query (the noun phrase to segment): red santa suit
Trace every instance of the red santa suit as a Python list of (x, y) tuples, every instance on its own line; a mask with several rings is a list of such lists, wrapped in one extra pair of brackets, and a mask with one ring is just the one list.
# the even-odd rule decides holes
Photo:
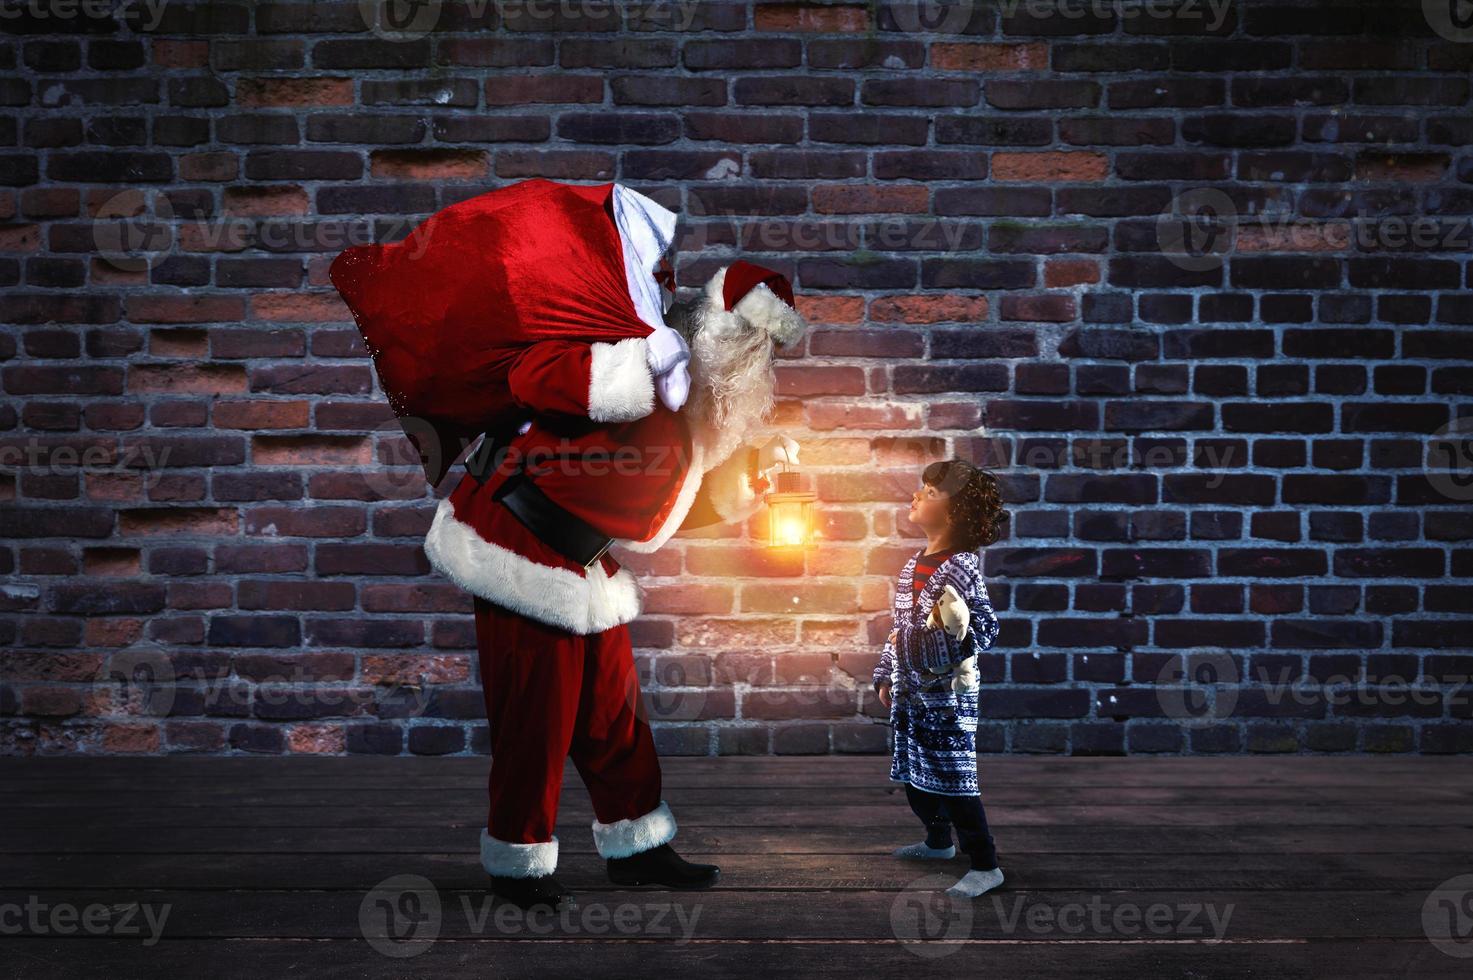
[[(565, 758), (571, 757), (590, 793), (594, 811), (593, 838), (601, 857), (620, 858), (669, 842), (677, 832), (674, 817), (661, 795), (660, 768), (641, 700), (627, 624), (641, 612), (642, 593), (634, 576), (606, 551), (585, 567), (540, 539), (498, 498), (510, 481), (527, 478), (551, 502), (632, 552), (655, 551), (680, 528), (748, 517), (760, 504), (748, 450), (733, 452), (730, 440), (691, 424), (688, 412), (673, 411), (657, 398), (648, 333), (665, 328), (652, 272), (673, 237), (675, 215), (619, 185), (604, 185), (626, 263), (628, 308), (646, 325), (647, 334), (614, 339), (553, 338), (532, 341), (497, 359), (498, 412), (527, 420), (484, 482), (468, 473), (438, 506), (424, 544), (430, 564), (474, 596), (478, 654), (491, 738), (488, 822), (481, 832), (482, 864), (491, 875), (526, 877), (550, 874), (557, 865), (558, 837), (553, 833)], [(706, 315), (792, 343), (805, 328), (783, 277), (740, 261), (717, 272), (699, 297)], [(465, 407), (446, 413), (464, 419)]]
[[(424, 546), (432, 565), (475, 596), (477, 635), (491, 736), (490, 817), (482, 841), (483, 864), (493, 875), (544, 874), (556, 867), (557, 839), (553, 832), (565, 756), (571, 756), (589, 790), (595, 813), (592, 832), (601, 857), (623, 857), (666, 842), (675, 836), (676, 820), (660, 796), (660, 771), (649, 726), (639, 714), (639, 688), (627, 626), (642, 610), (638, 581), (607, 552), (586, 568), (548, 546), (496, 499), (503, 484), (521, 471), (558, 505), (633, 551), (654, 551), (680, 528), (747, 518), (760, 504), (746, 450), (713, 460), (718, 440), (656, 400), (645, 358), (555, 341), (528, 348), (507, 375), (514, 397), (532, 416), (531, 426), (511, 441), (503, 463), (482, 483), (468, 474), (438, 508)], [(594, 422), (593, 415), (638, 417), (623, 421)], [(600, 363), (619, 365), (605, 374)]]

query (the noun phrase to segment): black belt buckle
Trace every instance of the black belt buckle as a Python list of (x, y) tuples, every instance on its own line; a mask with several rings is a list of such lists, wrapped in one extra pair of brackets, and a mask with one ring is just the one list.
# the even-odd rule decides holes
[(509, 477), (496, 491), (493, 499), (498, 500), (525, 526), (543, 542), (566, 558), (588, 568), (598, 561), (611, 546), (614, 539), (599, 532), (577, 516), (566, 510), (546, 496), (524, 473), (518, 472)]

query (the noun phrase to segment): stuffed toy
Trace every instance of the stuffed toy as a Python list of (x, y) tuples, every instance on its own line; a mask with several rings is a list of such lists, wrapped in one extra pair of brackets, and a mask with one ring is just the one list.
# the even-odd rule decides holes
[[(952, 585), (948, 584), (929, 612), (926, 623), (929, 628), (942, 628), (950, 635), (960, 640), (965, 638), (970, 625), (970, 610)], [(976, 654), (959, 662), (952, 672), (951, 686), (953, 691), (975, 693), (981, 687)]]

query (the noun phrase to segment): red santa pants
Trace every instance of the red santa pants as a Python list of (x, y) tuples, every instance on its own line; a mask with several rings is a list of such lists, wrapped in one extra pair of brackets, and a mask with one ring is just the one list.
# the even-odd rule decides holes
[(573, 634), (475, 597), (475, 620), (480, 669), (490, 733), (489, 817), (482, 839), (482, 862), (489, 873), (522, 877), (551, 873), (556, 864), (557, 838), (553, 834), (566, 758), (570, 755), (592, 799), (594, 841), (602, 857), (622, 857), (665, 843), (674, 836), (675, 822), (661, 796), (661, 771), (642, 699), (627, 625), (588, 635)]

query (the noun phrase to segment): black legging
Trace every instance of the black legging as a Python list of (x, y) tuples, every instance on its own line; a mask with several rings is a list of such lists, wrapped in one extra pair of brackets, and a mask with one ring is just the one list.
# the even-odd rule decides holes
[(905, 783), (907, 798), (913, 811), (923, 821), (927, 831), (926, 845), (933, 848), (945, 848), (951, 845), (951, 826), (955, 826), (962, 850), (970, 856), (972, 870), (989, 870), (998, 866), (994, 840), (989, 831), (980, 795), (952, 796), (932, 793)]

